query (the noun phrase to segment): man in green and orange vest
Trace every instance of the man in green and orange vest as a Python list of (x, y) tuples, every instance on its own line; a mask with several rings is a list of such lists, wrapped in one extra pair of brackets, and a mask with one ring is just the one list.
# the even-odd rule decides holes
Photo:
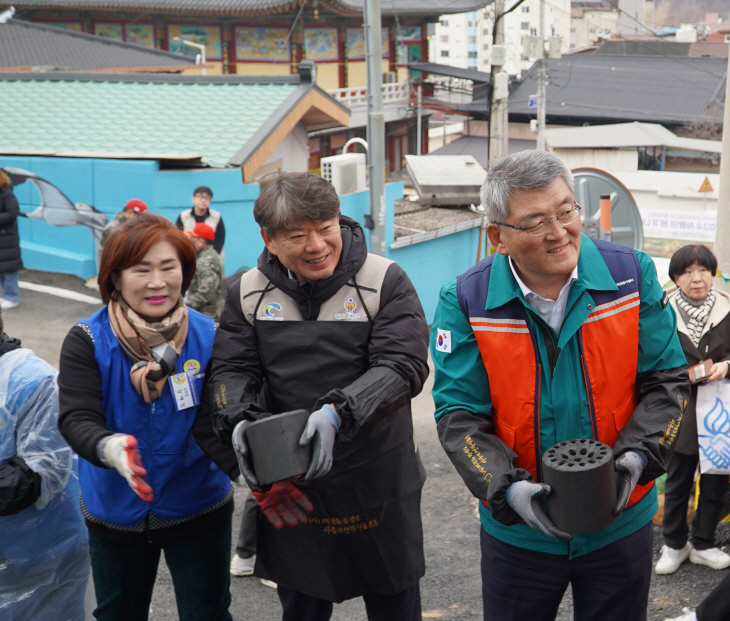
[[(571, 583), (576, 621), (645, 621), (653, 554), (651, 520), (658, 507), (653, 481), (665, 471), (689, 392), (686, 364), (676, 333), (676, 318), (657, 279), (653, 262), (645, 253), (581, 235), (580, 206), (575, 203), (572, 174), (556, 156), (534, 149), (507, 156), (492, 164), (481, 193), (489, 222), (488, 235), (497, 252), (443, 287), (433, 324), (432, 353), (435, 369), (434, 396), (440, 441), (470, 491), (480, 500), (484, 621), (553, 621), (567, 586)], [(610, 500), (616, 520), (601, 530), (578, 534), (561, 531), (548, 516), (543, 503), (552, 488), (543, 482), (541, 456), (556, 443), (578, 439), (597, 440), (613, 448), (618, 496)]]

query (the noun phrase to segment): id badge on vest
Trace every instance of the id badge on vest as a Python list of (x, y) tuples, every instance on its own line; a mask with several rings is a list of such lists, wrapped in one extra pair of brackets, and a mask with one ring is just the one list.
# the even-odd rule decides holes
[(178, 411), (199, 405), (200, 401), (199, 396), (195, 387), (194, 374), (184, 372), (172, 375), (168, 378), (171, 390), (174, 396), (176, 407)]

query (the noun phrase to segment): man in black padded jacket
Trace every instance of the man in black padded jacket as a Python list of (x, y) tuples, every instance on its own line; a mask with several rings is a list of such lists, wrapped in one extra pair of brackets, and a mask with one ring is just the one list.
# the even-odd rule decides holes
[[(421, 620), (418, 580), (424, 574), (420, 498), (425, 475), (414, 441), (410, 402), (421, 390), (427, 375), (427, 326), (417, 294), (403, 270), (392, 261), (367, 253), (363, 229), (353, 220), (340, 215), (339, 200), (332, 185), (310, 173), (286, 173), (266, 185), (253, 208), (266, 247), (254, 268), (229, 289), (207, 376), (206, 392), (194, 432), (203, 449), (234, 480), (242, 472), (264, 512), (258, 518), (256, 575), (276, 581), (286, 621), (317, 621), (330, 619), (333, 603), (363, 595), (369, 620)], [(312, 463), (303, 480), (290, 480), (262, 489), (254, 475), (242, 432), (250, 421), (302, 408), (311, 411), (301, 443), (315, 442)]]

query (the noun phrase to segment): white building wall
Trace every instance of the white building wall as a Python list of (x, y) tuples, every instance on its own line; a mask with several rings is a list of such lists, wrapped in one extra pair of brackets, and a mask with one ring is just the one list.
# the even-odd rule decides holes
[[(534, 63), (535, 59), (528, 58), (523, 54), (522, 43), (522, 36), (539, 33), (539, 22), (540, 0), (525, 0), (519, 7), (504, 17), (505, 44), (507, 48), (507, 62), (504, 68), (510, 75), (519, 75), (530, 68)], [(554, 35), (562, 37), (561, 51), (566, 52), (570, 49), (570, 26), (571, 4), (570, 0), (546, 0), (544, 11), (544, 33), (546, 37)], [(486, 25), (480, 27), (480, 33), (486, 28), (490, 30), (493, 24), (493, 15), (490, 10), (487, 17), (481, 17)], [(480, 67), (484, 70), (490, 70), (491, 65), (480, 62)], [(489, 38), (491, 43), (491, 33)]]
[(272, 172), (276, 170), (288, 172), (306, 172), (308, 169), (308, 136), (306, 125), (300, 122), (295, 127), (279, 144), (256, 172), (253, 178)]
[(645, 15), (647, 11), (645, 5), (648, 0), (618, 0), (618, 7), (621, 12), (618, 21), (618, 34), (624, 35), (629, 34), (647, 34), (651, 32), (645, 26)]
[(643, 21), (647, 28), (653, 31), (656, 27), (655, 20), (655, 0), (644, 0), (644, 17)]
[(435, 32), (429, 43), (429, 60), (436, 63), (463, 68), (468, 68), (468, 24), (476, 20), (469, 18), (470, 13), (441, 16), (440, 21), (435, 24)]
[(568, 168), (589, 167), (612, 171), (624, 171), (629, 172), (638, 170), (638, 149), (578, 149), (556, 148), (552, 152), (563, 161)]
[[(491, 69), (491, 47), (493, 34), (494, 14), (493, 4), (477, 12), (454, 15), (444, 15), (436, 25), (434, 34), (429, 41), (429, 61), (464, 68), (474, 68), (488, 73)], [(522, 35), (537, 34), (538, 30), (540, 0), (525, 0), (520, 6), (504, 17), (506, 54), (507, 62), (504, 68), (511, 75), (518, 75), (532, 66), (534, 59), (527, 59), (522, 52)], [(567, 52), (570, 48), (570, 0), (545, 0), (545, 35), (549, 36), (553, 34), (562, 36), (562, 51)]]
[(590, 45), (598, 41), (599, 38), (607, 39), (616, 34), (618, 29), (619, 11), (593, 10), (584, 10), (581, 17), (571, 18), (570, 49), (579, 49)]

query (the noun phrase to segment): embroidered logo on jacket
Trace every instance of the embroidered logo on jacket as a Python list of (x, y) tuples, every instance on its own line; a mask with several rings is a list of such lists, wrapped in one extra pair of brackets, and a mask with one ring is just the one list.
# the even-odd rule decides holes
[(335, 319), (339, 320), (344, 319), (356, 319), (361, 317), (361, 313), (355, 313), (353, 312), (356, 307), (356, 303), (354, 302), (353, 298), (349, 298), (344, 304), (346, 312), (344, 313), (339, 313), (335, 314)]
[(283, 317), (279, 317), (274, 314), (275, 311), (281, 311), (281, 304), (274, 302), (268, 303), (264, 306), (263, 311), (264, 314), (258, 318), (259, 320), (278, 321), (283, 321)]

